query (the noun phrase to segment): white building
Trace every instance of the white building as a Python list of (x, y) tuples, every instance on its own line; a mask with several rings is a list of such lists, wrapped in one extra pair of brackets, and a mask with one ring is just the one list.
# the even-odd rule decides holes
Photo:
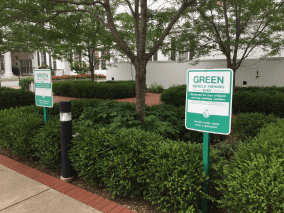
[[(5, 52), (0, 58), (0, 68), (2, 73), (1, 78), (5, 79), (6, 78), (11, 78), (15, 77), (20, 73), (21, 76), (33, 76), (33, 70), (38, 68), (38, 67), (43, 65), (47, 65), (54, 70), (54, 75), (58, 76), (67, 75), (76, 75), (75, 71), (71, 70), (70, 64), (66, 60), (62, 60), (54, 59), (48, 53), (44, 53), (36, 52), (32, 54), (21, 52)], [(106, 75), (106, 70), (105, 61), (102, 60), (100, 64), (96, 64), (95, 69), (95, 74), (102, 74)], [(76, 54), (74, 54), (74, 61), (79, 61), (79, 60)], [(97, 52), (96, 57), (100, 57), (101, 53)]]

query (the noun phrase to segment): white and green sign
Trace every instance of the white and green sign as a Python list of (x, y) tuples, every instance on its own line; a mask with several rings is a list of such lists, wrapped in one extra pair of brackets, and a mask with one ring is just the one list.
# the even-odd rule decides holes
[(53, 106), (52, 86), (52, 84), (51, 71), (48, 69), (37, 69), (39, 70), (34, 70), (34, 74), (35, 90), (36, 105), (39, 106), (48, 107), (52, 108)]
[(187, 71), (187, 86), (186, 99), (185, 122), (185, 126), (187, 129), (205, 132), (210, 133), (222, 134), (226, 135), (230, 134), (231, 128), (232, 95), (233, 83), (233, 71), (230, 69), (192, 69)]

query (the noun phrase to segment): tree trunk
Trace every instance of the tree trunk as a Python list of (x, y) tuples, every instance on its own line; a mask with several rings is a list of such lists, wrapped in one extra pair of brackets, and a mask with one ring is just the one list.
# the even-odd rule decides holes
[(91, 83), (94, 83), (94, 67), (93, 63), (90, 64), (91, 78)]
[(146, 68), (147, 62), (143, 61), (144, 62), (138, 62), (133, 65), (135, 65), (136, 75), (135, 79), (136, 79), (135, 85), (136, 93), (136, 112), (140, 113), (139, 114), (139, 120), (143, 123), (144, 123), (145, 111), (145, 93), (146, 75)]
[(233, 69), (233, 95), (235, 91), (235, 81), (236, 79), (235, 78), (236, 74), (236, 70)]

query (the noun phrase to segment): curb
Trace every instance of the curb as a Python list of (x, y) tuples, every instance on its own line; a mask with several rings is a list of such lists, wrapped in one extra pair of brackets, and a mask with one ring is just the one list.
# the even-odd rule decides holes
[(80, 188), (64, 181), (29, 167), (25, 165), (0, 154), (0, 164), (10, 169), (27, 177), (47, 186), (74, 199), (92, 207), (95, 209), (105, 213), (134, 213), (137, 211), (134, 211), (116, 203), (97, 195)]

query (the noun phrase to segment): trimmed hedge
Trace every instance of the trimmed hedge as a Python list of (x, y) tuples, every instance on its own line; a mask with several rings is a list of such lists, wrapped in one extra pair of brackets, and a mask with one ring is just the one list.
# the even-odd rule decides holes
[(0, 87), (0, 110), (12, 108), (10, 107), (17, 107), (24, 106), (35, 105), (35, 96), (33, 92), (9, 88), (4, 87)]
[(267, 92), (272, 91), (276, 91), (284, 93), (284, 87), (269, 86), (265, 87), (252, 86), (246, 87), (242, 87), (236, 86), (235, 88), (235, 92), (249, 91), (254, 92), (262, 91)]
[[(278, 87), (272, 86), (274, 87), (252, 87), (242, 88), (238, 87), (233, 95), (232, 110), (233, 114), (246, 113), (253, 113), (251, 112), (263, 113), (267, 115), (272, 114), (284, 118), (284, 87)], [(166, 104), (171, 104), (178, 107), (181, 106), (185, 106), (186, 92), (186, 85), (181, 85), (179, 86), (174, 86), (168, 89), (163, 91), (161, 95), (161, 101)]]
[(224, 179), (220, 182), (220, 187), (216, 189), (221, 192), (224, 197), (218, 202), (230, 212), (284, 212), (284, 160), (283, 154), (284, 144), (284, 121), (281, 119), (261, 130), (259, 134), (254, 138), (252, 138), (239, 146), (238, 152), (232, 158), (230, 165), (226, 165), (224, 168)]
[(53, 84), (53, 92), (57, 95), (70, 97), (83, 98), (88, 98), (109, 99), (117, 99), (135, 97), (135, 81), (114, 81), (96, 82), (93, 84), (89, 81), (64, 81), (62, 82), (57, 82)]
[(44, 125), (44, 121), (42, 116), (36, 111), (33, 112), (33, 106), (27, 106), (29, 107), (15, 108), (17, 109), (12, 108), (3, 110), (0, 111), (0, 146), (7, 149), (11, 150), (13, 154), (16, 154), (20, 156), (33, 157), (35, 152), (35, 145), (32, 141), (36, 132), (40, 127)]
[(277, 122), (278, 117), (274, 116), (273, 114), (267, 115), (266, 115), (262, 113), (240, 113), (235, 120), (235, 121), (232, 125), (236, 130), (236, 135), (238, 140), (243, 141), (247, 140), (247, 139), (255, 137), (260, 131), (264, 126), (270, 123), (274, 123)]
[(163, 91), (160, 97), (161, 102), (172, 105), (177, 106), (175, 107), (185, 106), (186, 96), (186, 85), (180, 85), (178, 86), (173, 86), (167, 89), (163, 90)]
[(284, 117), (284, 110), (283, 112), (284, 104), (284, 93), (279, 92), (275, 91), (264, 92), (264, 91), (253, 92), (249, 91), (245, 91), (243, 92), (235, 92), (233, 98), (233, 112), (234, 114), (245, 113), (249, 113), (254, 112), (263, 113), (267, 115), (273, 113), (275, 116)]
[[(199, 211), (198, 206), (201, 202), (201, 199), (205, 196), (209, 199), (214, 200), (213, 196), (205, 195), (202, 189), (205, 179), (205, 174), (202, 170), (202, 144), (197, 144), (185, 143), (172, 141), (156, 134), (144, 131), (138, 128), (127, 129), (123, 128), (118, 130), (110, 127), (104, 127), (96, 129), (85, 127), (80, 130), (79, 135), (72, 140), (73, 146), (69, 152), (69, 156), (73, 166), (77, 173), (92, 184), (100, 184), (112, 191), (113, 197), (119, 197), (129, 195), (132, 197), (139, 194), (154, 203), (159, 203), (161, 209), (175, 212), (188, 210), (195, 211)], [(219, 150), (212, 149), (210, 157), (210, 166), (209, 173), (211, 183), (221, 178), (220, 172), (224, 161)]]

